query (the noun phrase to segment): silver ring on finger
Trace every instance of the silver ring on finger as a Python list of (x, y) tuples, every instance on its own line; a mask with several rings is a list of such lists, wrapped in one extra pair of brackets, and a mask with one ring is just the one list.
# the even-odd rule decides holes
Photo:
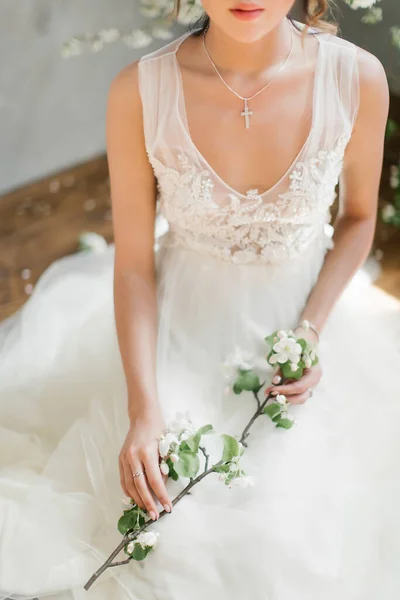
[(313, 389), (309, 387), (308, 389), (307, 387), (307, 391), (309, 392), (309, 395), (310, 399), (313, 395)]
[(133, 478), (137, 477), (145, 473), (143, 472), (145, 471), (139, 471), (133, 474)]

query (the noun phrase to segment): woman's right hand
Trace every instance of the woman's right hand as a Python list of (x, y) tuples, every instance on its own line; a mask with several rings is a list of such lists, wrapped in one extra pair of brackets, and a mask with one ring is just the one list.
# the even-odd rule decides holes
[[(137, 505), (148, 512), (151, 518), (155, 520), (159, 518), (159, 513), (153, 493), (167, 512), (171, 512), (172, 506), (165, 483), (167, 477), (161, 473), (159, 466), (159, 455), (158, 440), (166, 425), (159, 410), (138, 413), (132, 418), (130, 427), (119, 455), (119, 469), (121, 486), (126, 496), (131, 497)], [(142, 470), (144, 474), (133, 478), (133, 474)]]

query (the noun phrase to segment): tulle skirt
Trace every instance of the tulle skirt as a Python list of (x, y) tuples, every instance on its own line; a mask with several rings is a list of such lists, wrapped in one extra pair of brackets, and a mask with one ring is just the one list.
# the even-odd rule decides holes
[[(0, 599), (43, 597), (70, 600), (212, 600), (397, 600), (400, 587), (400, 519), (399, 430), (400, 414), (400, 302), (374, 287), (359, 272), (337, 303), (324, 330), (321, 347), (322, 380), (306, 404), (289, 408), (296, 422), (291, 430), (276, 429), (267, 417), (255, 421), (241, 464), (255, 480), (255, 487), (230, 489), (214, 474), (207, 477), (174, 507), (172, 513), (150, 526), (160, 534), (157, 548), (143, 561), (106, 570), (87, 592), (82, 587), (122, 539), (116, 527), (123, 510), (117, 458), (128, 428), (126, 388), (115, 329), (112, 286), (114, 245), (104, 253), (68, 256), (53, 263), (42, 276), (28, 301), (16, 314), (0, 324)], [(281, 265), (236, 265), (183, 247), (171, 248), (161, 238), (156, 255), (159, 319), (156, 374), (159, 400), (167, 421), (187, 409), (196, 425), (212, 424), (215, 430), (208, 442), (212, 462), (221, 457), (221, 432), (239, 437), (256, 408), (252, 393), (234, 394), (228, 390), (221, 364), (236, 346), (254, 354), (261, 381), (270, 381), (273, 372), (267, 367), (265, 337), (277, 328), (294, 327), (325, 258), (323, 243), (318, 239), (301, 258)], [(172, 499), (188, 482), (167, 480)]]

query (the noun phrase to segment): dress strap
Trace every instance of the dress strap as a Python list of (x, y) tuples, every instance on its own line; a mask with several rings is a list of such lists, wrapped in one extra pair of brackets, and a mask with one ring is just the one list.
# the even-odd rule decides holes
[(357, 116), (359, 104), (359, 83), (357, 46), (350, 41), (329, 33), (325, 32), (319, 34), (322, 47), (323, 56), (321, 72), (321, 79), (317, 101), (317, 107), (318, 115), (315, 134), (310, 150), (314, 154), (320, 150), (330, 150), (335, 147), (337, 142), (350, 136)]
[(196, 29), (187, 31), (177, 38), (158, 49), (142, 56), (138, 63), (138, 73), (139, 91), (142, 102), (143, 118), (145, 139), (147, 152), (151, 154), (155, 144), (158, 132), (162, 131), (165, 121), (173, 112), (176, 108), (177, 75), (174, 66), (175, 54), (181, 44)]

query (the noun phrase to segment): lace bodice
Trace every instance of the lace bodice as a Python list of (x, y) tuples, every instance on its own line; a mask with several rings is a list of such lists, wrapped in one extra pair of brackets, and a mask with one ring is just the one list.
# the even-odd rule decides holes
[(181, 91), (182, 82), (176, 62), (176, 52), (180, 44), (190, 32), (186, 33), (159, 50), (143, 56), (139, 63), (139, 84), (142, 101), (146, 149), (156, 177), (160, 212), (168, 221), (168, 230), (163, 241), (166, 246), (184, 246), (236, 263), (277, 263), (300, 256), (315, 239), (319, 238), (327, 249), (333, 246), (326, 226), (330, 221), (330, 208), (336, 197), (336, 188), (343, 163), (345, 149), (351, 135), (359, 104), (359, 88), (356, 46), (350, 42), (324, 32), (318, 33), (319, 49), (315, 78), (312, 126), (306, 142), (293, 163), (284, 175), (272, 188), (261, 194), (254, 188), (241, 195), (222, 181), (194, 146), (189, 134)]

